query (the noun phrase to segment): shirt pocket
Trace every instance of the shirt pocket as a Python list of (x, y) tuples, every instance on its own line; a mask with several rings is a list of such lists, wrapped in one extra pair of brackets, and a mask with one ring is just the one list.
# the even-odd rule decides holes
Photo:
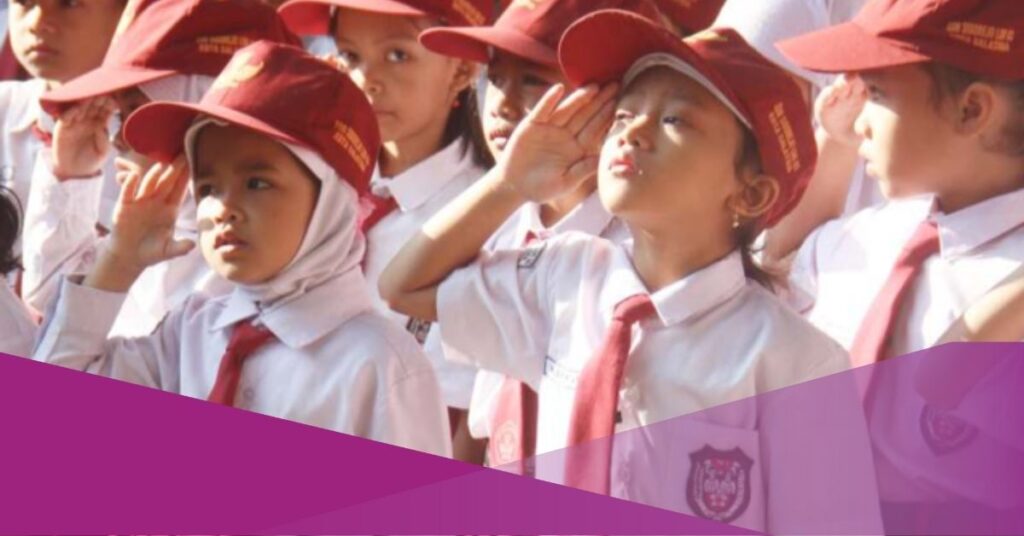
[(764, 530), (766, 524), (763, 473), (758, 430), (711, 422), (691, 417), (683, 417), (654, 424), (619, 434), (616, 438), (611, 475), (613, 496), (711, 520), (755, 530)]

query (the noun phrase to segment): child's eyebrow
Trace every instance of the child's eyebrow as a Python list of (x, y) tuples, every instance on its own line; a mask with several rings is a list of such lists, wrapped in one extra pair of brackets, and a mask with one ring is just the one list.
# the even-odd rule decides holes
[(251, 160), (249, 161), (243, 161), (236, 166), (236, 170), (240, 172), (246, 172), (250, 173), (255, 172), (260, 172), (277, 171), (277, 168), (268, 162), (260, 160)]

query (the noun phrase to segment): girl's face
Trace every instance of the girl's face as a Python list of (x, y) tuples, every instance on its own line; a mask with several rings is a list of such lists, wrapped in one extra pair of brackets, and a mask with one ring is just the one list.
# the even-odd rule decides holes
[(517, 125), (533, 108), (546, 91), (553, 85), (565, 81), (559, 69), (531, 62), (497, 50), (487, 69), (487, 84), (481, 121), (488, 148), (496, 160), (500, 155)]
[(946, 158), (963, 158), (964, 150), (956, 145), (957, 136), (952, 121), (945, 119), (935, 105), (932, 93), (933, 84), (926, 71), (918, 65), (889, 68), (860, 74), (869, 92), (869, 98), (855, 124), (855, 129), (862, 138), (860, 154), (866, 161), (866, 172), (877, 179), (886, 197), (901, 197), (943, 190), (942, 178), (948, 176), (950, 169), (957, 169)]
[(66, 82), (98, 66), (103, 59), (124, 7), (125, 0), (12, 0), (9, 10), (9, 31), (13, 52), (32, 77), (60, 83)]
[(618, 104), (615, 119), (601, 152), (598, 176), (599, 194), (606, 208), (632, 225), (644, 229), (691, 230), (697, 236), (725, 235), (730, 228), (734, 212), (732, 201), (740, 189), (736, 168), (743, 135), (742, 127), (733, 114), (708, 91), (688, 77), (668, 68), (654, 68), (643, 73), (625, 89)]
[(472, 81), (472, 68), (468, 63), (438, 55), (420, 45), (417, 38), (420, 32), (429, 26), (429, 19), (388, 15), (342, 8), (337, 16), (335, 36), (340, 62), (352, 79), (364, 92), (374, 108), (384, 143), (399, 143), (441, 138), (455, 99)]
[(193, 187), (196, 199), (200, 247), (204, 257), (215, 273), (233, 282), (244, 284), (257, 284), (271, 279), (286, 267), (296, 255), (313, 214), (318, 194), (318, 183), (288, 149), (269, 138), (242, 128), (210, 125), (201, 131), (196, 142)]

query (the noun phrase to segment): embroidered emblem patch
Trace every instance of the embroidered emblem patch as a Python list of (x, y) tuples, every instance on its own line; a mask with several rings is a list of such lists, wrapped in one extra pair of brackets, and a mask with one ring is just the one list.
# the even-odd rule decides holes
[(754, 461), (738, 447), (730, 451), (720, 451), (706, 444), (703, 448), (690, 454), (691, 465), (687, 481), (687, 501), (693, 513), (701, 517), (725, 523), (733, 522), (746, 511), (750, 502), (750, 472)]
[(940, 456), (948, 454), (966, 447), (977, 435), (977, 429), (969, 423), (950, 413), (938, 410), (925, 404), (920, 417), (920, 427), (923, 438), (929, 447), (936, 455)]
[(534, 268), (546, 247), (546, 241), (538, 241), (540, 242), (535, 242), (529, 247), (525, 249), (520, 253), (517, 264), (517, 267), (521, 269), (530, 269)]
[(432, 326), (432, 322), (415, 318), (410, 318), (406, 327), (407, 331), (412, 334), (421, 345), (424, 344)]

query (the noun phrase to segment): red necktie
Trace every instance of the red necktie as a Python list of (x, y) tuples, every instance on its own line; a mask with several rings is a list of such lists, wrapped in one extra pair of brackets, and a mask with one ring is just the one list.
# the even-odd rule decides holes
[(618, 410), (619, 392), (631, 344), (633, 324), (654, 314), (656, 310), (649, 296), (644, 294), (638, 294), (625, 299), (616, 306), (604, 340), (594, 357), (587, 362), (579, 377), (569, 429), (565, 479), (566, 485), (597, 493), (608, 494), (610, 485), (610, 468), (613, 433)]
[(226, 349), (221, 359), (215, 383), (208, 397), (209, 401), (233, 407), (241, 376), (243, 361), (275, 336), (263, 326), (255, 327), (250, 320), (240, 322), (233, 327), (232, 334)]
[[(519, 462), (516, 472), (522, 476), (532, 473), (526, 462), (535, 452), (538, 403), (537, 394), (527, 384), (509, 377), (505, 377), (499, 391), (494, 414), (491, 423), (491, 438), (488, 444), (488, 463), (493, 467)], [(539, 237), (536, 232), (528, 231), (524, 240), (524, 246), (529, 245)]]
[(52, 133), (45, 130), (40, 126), (38, 122), (34, 122), (31, 127), (31, 131), (34, 137), (39, 141), (43, 143), (47, 147), (52, 147)]
[(906, 295), (916, 277), (929, 257), (939, 252), (940, 244), (936, 225), (932, 222), (923, 222), (918, 228), (901, 252), (886, 282), (872, 304), (855, 337), (850, 352), (854, 367), (871, 364), (885, 359), (894, 322), (901, 309)]
[(360, 230), (365, 235), (381, 220), (398, 208), (397, 202), (393, 196), (383, 197), (368, 192), (359, 198), (359, 208), (358, 221)]

